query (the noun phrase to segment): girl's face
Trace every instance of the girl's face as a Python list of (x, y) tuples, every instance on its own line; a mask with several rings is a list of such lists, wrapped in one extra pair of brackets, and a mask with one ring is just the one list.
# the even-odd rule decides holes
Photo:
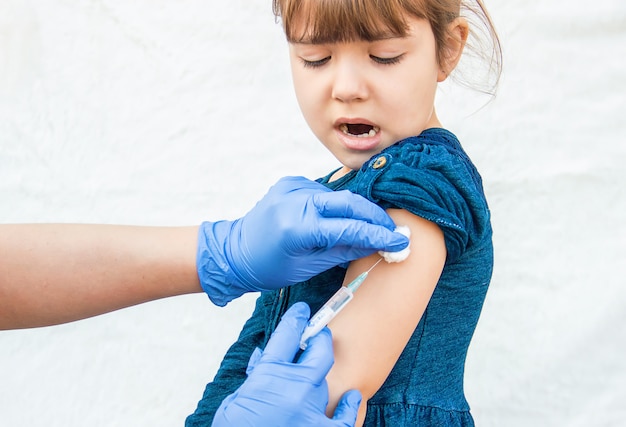
[(435, 40), (429, 24), (425, 19), (409, 18), (409, 34), (405, 37), (390, 37), (370, 42), (360, 41), (324, 44), (290, 43), (290, 59), (296, 95), (303, 114), (309, 126), (317, 137), (344, 166), (343, 173), (351, 169), (358, 169), (372, 156), (403, 138), (420, 134), (424, 129), (440, 126), (434, 111), (434, 102), (437, 83), (445, 78), (437, 62)]

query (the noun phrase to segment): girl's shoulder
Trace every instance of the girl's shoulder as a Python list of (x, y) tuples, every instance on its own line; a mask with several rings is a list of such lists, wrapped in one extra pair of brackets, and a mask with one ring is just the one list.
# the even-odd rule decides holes
[[(368, 166), (375, 166), (383, 162), (389, 162), (391, 166), (399, 164), (417, 169), (427, 170), (432, 169), (444, 172), (449, 179), (454, 180), (470, 178), (478, 187), (482, 188), (482, 181), (478, 172), (456, 136), (451, 132), (442, 128), (431, 128), (424, 131), (419, 135), (404, 139), (389, 147), (371, 160)], [(468, 172), (469, 176), (462, 174), (456, 177), (454, 172)], [(385, 160), (381, 160), (381, 156), (385, 156)]]

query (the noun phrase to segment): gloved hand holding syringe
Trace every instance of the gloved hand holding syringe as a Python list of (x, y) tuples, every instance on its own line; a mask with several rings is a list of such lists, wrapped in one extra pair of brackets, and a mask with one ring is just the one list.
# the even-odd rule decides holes
[[(365, 280), (370, 272), (384, 259), (388, 262), (399, 262), (405, 259), (409, 253), (409, 247), (395, 253), (379, 252), (382, 257), (367, 270), (358, 276), (348, 284), (341, 287), (310, 319), (302, 335), (300, 342), (300, 348), (305, 351), (308, 339), (320, 332), (353, 298), (355, 292)], [(410, 232), (408, 227), (398, 227), (395, 231), (410, 237)]]

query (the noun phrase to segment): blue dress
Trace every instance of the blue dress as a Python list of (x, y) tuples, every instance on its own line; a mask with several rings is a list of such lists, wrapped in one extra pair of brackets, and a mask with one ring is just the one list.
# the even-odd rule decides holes
[[(464, 365), (469, 344), (479, 317), (491, 277), (493, 266), (493, 251), (490, 215), (479, 174), (454, 135), (445, 129), (426, 129), (418, 136), (405, 139), (384, 150), (365, 163), (360, 170), (351, 172), (332, 182), (328, 182), (333, 173), (319, 180), (333, 190), (348, 189), (365, 197), (384, 208), (401, 208), (435, 223), (443, 230), (447, 253), (447, 257), (442, 274), (426, 309), (403, 352), (383, 385), (367, 403), (365, 426), (474, 426), (463, 388)], [(195, 412), (186, 419), (186, 426), (209, 426), (222, 400), (237, 389), (246, 377), (245, 372), (249, 357), (256, 347), (263, 348), (284, 312), (297, 301), (306, 301), (314, 313), (342, 284), (346, 268), (335, 267), (304, 282), (291, 287), (261, 294), (251, 317), (246, 323), (236, 343), (229, 349), (213, 382), (208, 384)]]

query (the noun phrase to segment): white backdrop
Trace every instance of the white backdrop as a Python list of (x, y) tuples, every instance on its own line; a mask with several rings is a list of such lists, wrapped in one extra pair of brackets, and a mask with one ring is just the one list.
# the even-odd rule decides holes
[[(297, 174), (315, 178), (338, 165), (306, 128), (292, 94), (285, 44), (279, 26), (274, 23), (269, 0), (199, 1), (1, 0), (0, 13), (0, 222), (62, 222), (179, 225), (240, 216), (281, 176)], [(626, 415), (626, 327), (626, 196), (626, 120), (626, 3), (620, 0), (568, 1), (548, 0), (531, 5), (521, 0), (489, 0), (488, 4), (502, 37), (505, 53), (505, 71), (497, 98), (482, 109), (485, 99), (447, 83), (440, 92), (437, 110), (445, 125), (457, 133), (482, 172), (494, 218), (497, 268), (467, 363), (466, 390), (478, 426), (619, 426)], [(198, 295), (160, 301), (66, 325), (32, 330), (0, 332), (0, 426), (170, 426), (183, 424), (250, 311), (255, 296), (246, 297), (221, 310), (211, 305), (206, 297)]]

